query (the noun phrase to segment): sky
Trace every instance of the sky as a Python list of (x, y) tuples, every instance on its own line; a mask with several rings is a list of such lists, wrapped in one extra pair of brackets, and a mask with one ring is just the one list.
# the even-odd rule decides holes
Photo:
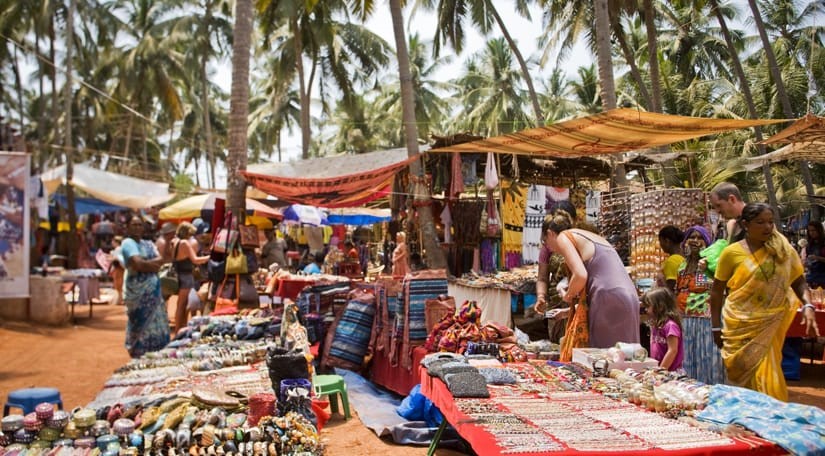
[[(541, 54), (535, 43), (542, 32), (540, 9), (533, 7), (532, 22), (520, 17), (508, 3), (497, 2), (498, 5), (507, 5), (499, 11), (511, 34), (526, 60), (533, 56), (537, 61)], [(501, 36), (498, 28), (487, 38), (481, 36), (469, 23), (465, 25), (466, 39), (463, 53), (453, 60), (452, 65), (442, 67), (435, 77), (445, 81), (459, 76), (463, 61), (471, 55), (483, 49), (485, 42), (489, 39)], [(418, 33), (421, 38), (431, 42), (436, 29), (436, 18), (434, 14), (419, 9), (412, 21), (409, 20), (410, 8), (406, 8), (404, 16), (406, 32), (408, 36), (412, 33)], [(383, 38), (394, 48), (395, 44), (388, 0), (379, 3), (374, 14), (364, 25)], [(574, 76), (577, 68), (583, 65), (589, 65), (592, 61), (589, 50), (578, 44), (569, 54), (568, 59), (562, 64), (562, 68), (569, 76)], [(284, 139), (282, 147), (283, 151), (283, 160), (288, 161), (300, 158), (300, 132), (296, 131)], [(229, 92), (231, 84), (231, 64), (219, 66), (216, 76), (219, 85)], [(547, 67), (532, 75), (536, 79), (538, 74), (545, 76), (550, 74), (553, 62)], [(225, 170), (219, 170), (217, 178), (218, 183), (225, 182)], [(445, 52), (455, 55), (451, 48), (444, 47)]]

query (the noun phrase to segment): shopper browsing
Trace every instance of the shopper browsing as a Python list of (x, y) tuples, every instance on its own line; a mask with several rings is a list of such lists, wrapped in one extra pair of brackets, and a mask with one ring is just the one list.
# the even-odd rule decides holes
[(681, 321), (674, 296), (668, 288), (658, 287), (647, 292), (644, 296), (642, 301), (647, 311), (648, 323), (651, 329), (650, 340), (650, 347), (651, 357), (659, 361), (659, 366), (670, 371), (681, 370), (684, 357), (684, 351)]

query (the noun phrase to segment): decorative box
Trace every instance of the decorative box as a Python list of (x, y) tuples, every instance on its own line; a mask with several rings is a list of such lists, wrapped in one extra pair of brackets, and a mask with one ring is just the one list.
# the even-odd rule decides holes
[(23, 424), (24, 418), (22, 415), (13, 414), (3, 417), (0, 426), (4, 432), (14, 432), (22, 428), (23, 428)]
[(26, 430), (34, 432), (38, 432), (43, 426), (43, 422), (37, 418), (35, 411), (26, 415), (23, 420), (23, 426)]
[(52, 417), (54, 413), (54, 405), (50, 403), (40, 403), (35, 408), (36, 417), (42, 421), (45, 421)]
[(73, 413), (72, 421), (79, 428), (86, 428), (90, 427), (94, 425), (96, 420), (96, 414), (94, 410), (88, 409), (79, 409)]
[[(614, 362), (612, 358), (608, 355), (608, 349), (592, 348), (574, 348), (573, 351), (572, 361), (580, 364), (593, 371), (595, 364), (600, 364), (606, 370), (615, 369), (624, 370), (630, 368), (641, 371), (650, 368), (658, 367), (659, 364), (657, 360), (648, 357), (643, 361), (622, 361)], [(601, 364), (606, 362), (606, 366)]]
[(68, 412), (62, 410), (58, 410), (53, 412), (53, 414), (50, 418), (46, 420), (46, 426), (50, 428), (59, 429), (63, 429), (69, 422), (70, 416)]

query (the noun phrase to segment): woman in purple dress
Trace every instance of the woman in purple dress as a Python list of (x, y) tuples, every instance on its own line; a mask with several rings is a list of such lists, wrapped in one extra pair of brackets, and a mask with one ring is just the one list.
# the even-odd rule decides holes
[[(573, 228), (572, 218), (563, 211), (559, 211), (545, 222), (544, 241), (553, 251), (562, 255), (571, 274), (568, 287), (562, 296), (564, 302), (572, 303), (583, 291), (586, 297), (589, 343), (589, 347), (600, 348), (612, 347), (618, 342), (639, 343), (640, 311), (639, 299), (636, 289), (615, 249), (601, 236), (584, 230)], [(557, 314), (555, 318), (567, 318), (569, 309)]]

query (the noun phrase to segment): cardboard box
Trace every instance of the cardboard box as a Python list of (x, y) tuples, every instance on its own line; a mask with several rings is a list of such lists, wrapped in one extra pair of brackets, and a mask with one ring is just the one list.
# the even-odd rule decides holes
[(624, 370), (630, 368), (637, 370), (644, 370), (650, 368), (654, 368), (659, 365), (658, 361), (652, 358), (648, 358), (644, 361), (629, 361), (615, 362), (611, 361), (607, 353), (607, 349), (593, 348), (574, 348), (573, 351), (572, 361), (583, 365), (592, 371), (593, 363), (602, 359), (606, 359), (609, 361), (608, 365), (608, 369), (617, 369)]

